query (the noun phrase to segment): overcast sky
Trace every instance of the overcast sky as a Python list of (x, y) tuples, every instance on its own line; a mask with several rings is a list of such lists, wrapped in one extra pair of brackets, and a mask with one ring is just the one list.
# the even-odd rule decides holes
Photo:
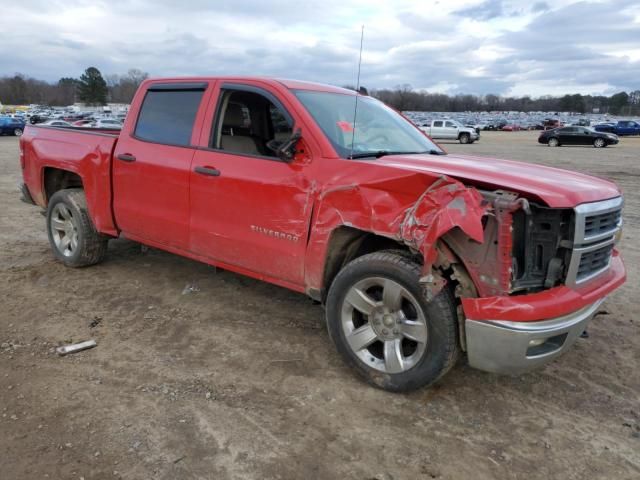
[(196, 0), (5, 0), (0, 17), (0, 76), (22, 73), (54, 82), (62, 76), (79, 76), (87, 66), (96, 66), (105, 74), (124, 73), (130, 68), (140, 68), (154, 76), (239, 74), (276, 76), (342, 85), (355, 84), (361, 24), (365, 25), (364, 48), (361, 83), (371, 89), (407, 84), (417, 89), (453, 93), (533, 95), (575, 93), (609, 94), (622, 90), (640, 89), (640, 0), (584, 1), (443, 0), (439, 1), (344, 0), (289, 1), (273, 0), (228, 1)]

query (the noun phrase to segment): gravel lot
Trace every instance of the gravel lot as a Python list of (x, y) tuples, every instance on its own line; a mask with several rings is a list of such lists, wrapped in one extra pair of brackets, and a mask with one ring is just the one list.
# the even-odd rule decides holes
[[(105, 263), (86, 269), (69, 269), (52, 260), (40, 211), (19, 201), (16, 186), (20, 177), (17, 139), (0, 136), (0, 438), (1, 477), (8, 479), (300, 479), (460, 479), (465, 478), (640, 479), (640, 353), (639, 318), (640, 138), (624, 138), (619, 146), (599, 150), (588, 147), (550, 148), (536, 144), (536, 132), (487, 133), (474, 145), (445, 144), (450, 151), (524, 160), (588, 172), (617, 181), (626, 193), (625, 228), (622, 249), (629, 272), (627, 284), (609, 298), (589, 329), (590, 337), (579, 341), (571, 352), (541, 371), (517, 378), (500, 377), (475, 371), (461, 363), (436, 387), (407, 395), (389, 394), (362, 384), (338, 358), (323, 326), (323, 311), (303, 296), (153, 249), (143, 252), (139, 245), (125, 240), (112, 241)], [(58, 344), (93, 338), (98, 348), (60, 358), (52, 350)]]

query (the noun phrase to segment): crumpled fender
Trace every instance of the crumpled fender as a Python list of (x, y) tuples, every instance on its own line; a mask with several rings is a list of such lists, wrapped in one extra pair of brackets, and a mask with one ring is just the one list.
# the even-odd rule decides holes
[[(436, 245), (438, 238), (457, 226), (473, 240), (482, 243), (483, 239), (482, 217), (486, 214), (486, 205), (481, 195), (477, 190), (447, 176), (432, 177), (417, 173), (402, 172), (383, 179), (374, 178), (354, 184), (327, 186), (317, 197), (312, 227), (308, 241), (305, 281), (307, 288), (322, 289), (324, 269), (332, 232), (343, 225), (384, 236), (403, 243), (422, 254), (424, 259), (423, 276), (429, 275), (437, 254)], [(421, 192), (417, 198), (415, 192)]]
[(431, 185), (421, 196), (412, 207), (406, 210), (399, 232), (403, 242), (422, 253), (424, 260), (424, 266), (423, 275), (431, 274), (431, 268), (437, 256), (436, 243), (439, 238), (453, 228), (458, 227), (470, 238), (481, 244), (484, 238), (482, 222), (482, 218), (486, 213), (485, 203), (481, 195), (476, 189), (467, 187), (451, 178), (443, 176)]

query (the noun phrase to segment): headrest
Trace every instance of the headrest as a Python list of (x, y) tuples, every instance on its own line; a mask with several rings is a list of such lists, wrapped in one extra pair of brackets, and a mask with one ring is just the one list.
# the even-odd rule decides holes
[(235, 103), (228, 103), (224, 118), (224, 126), (229, 127), (236, 128), (241, 127), (245, 127), (245, 120), (242, 108), (239, 104)]

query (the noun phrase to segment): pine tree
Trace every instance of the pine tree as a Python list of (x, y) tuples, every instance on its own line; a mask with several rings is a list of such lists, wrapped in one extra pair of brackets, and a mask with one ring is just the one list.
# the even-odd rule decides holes
[(81, 76), (78, 85), (78, 96), (81, 101), (89, 105), (106, 105), (108, 91), (106, 82), (98, 69), (94, 67), (88, 67)]

